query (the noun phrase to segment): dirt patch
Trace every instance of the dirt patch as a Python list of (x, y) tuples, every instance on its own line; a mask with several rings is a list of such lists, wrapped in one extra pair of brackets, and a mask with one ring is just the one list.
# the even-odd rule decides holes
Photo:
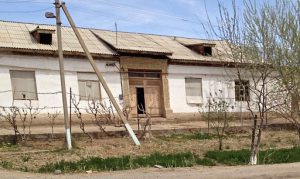
[[(190, 151), (197, 155), (202, 156), (206, 151), (213, 150), (217, 150), (218, 144), (217, 139), (201, 140), (186, 140), (188, 139), (165, 140), (159, 137), (154, 137), (141, 141), (142, 145), (140, 146), (134, 146), (130, 138), (126, 137), (122, 138), (115, 138), (95, 139), (92, 144), (88, 138), (81, 138), (76, 141), (75, 149), (71, 151), (64, 150), (64, 141), (55, 140), (53, 141), (30, 141), (25, 145), (10, 146), (6, 144), (0, 148), (0, 159), (3, 167), (16, 169), (26, 171), (35, 171), (43, 165), (56, 162), (63, 160), (70, 161), (75, 161), (84, 158), (94, 156), (106, 158), (104, 157), (131, 155), (130, 156), (151, 154), (155, 152), (170, 153)], [(280, 148), (286, 148), (296, 146), (298, 141), (296, 132), (286, 130), (278, 131), (269, 131), (264, 132), (261, 145), (261, 149)], [(248, 149), (250, 142), (250, 135), (249, 131), (244, 132), (240, 134), (232, 134), (224, 140), (224, 146), (225, 150), (229, 150)]]

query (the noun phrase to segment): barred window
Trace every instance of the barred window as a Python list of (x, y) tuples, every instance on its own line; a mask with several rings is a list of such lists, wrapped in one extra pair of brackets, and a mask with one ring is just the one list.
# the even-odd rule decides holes
[(16, 100), (36, 100), (38, 99), (37, 92), (35, 76), (35, 72), (33, 71), (25, 71), (11, 70), (10, 73), (11, 81), (12, 85), (13, 99)]
[(197, 104), (202, 103), (202, 79), (200, 78), (186, 78), (185, 81), (186, 95), (187, 103), (192, 104)]
[(78, 82), (80, 99), (83, 100), (97, 100), (101, 99), (101, 91), (100, 84), (98, 81), (98, 79), (94, 73), (78, 73)]
[(250, 99), (250, 95), (249, 97), (250, 92), (249, 87), (250, 85), (249, 80), (236, 80), (235, 83), (235, 100), (238, 101), (249, 101)]

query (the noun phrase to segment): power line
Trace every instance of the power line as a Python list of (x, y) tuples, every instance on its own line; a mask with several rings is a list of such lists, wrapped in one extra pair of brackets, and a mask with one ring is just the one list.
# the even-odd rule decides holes
[(0, 11), (0, 13), (31, 13), (42, 12), (53, 8), (51, 7), (47, 7), (49, 8), (40, 9), (25, 11)]
[(14, 4), (15, 3), (47, 3), (48, 5), (48, 2), (44, 2), (32, 0), (22, 0), (14, 1), (0, 0), (0, 3)]
[[(122, 7), (138, 10), (136, 11), (140, 11), (140, 14), (144, 14), (153, 15), (162, 16), (174, 19), (181, 21), (197, 24), (201, 25), (202, 23), (200, 21), (190, 20), (192, 19), (183, 18), (178, 16), (174, 16), (169, 14), (162, 13), (160, 12), (150, 11), (133, 6), (126, 4), (122, 3), (112, 2), (105, 0), (98, 0), (96, 1), (100, 1), (105, 4), (111, 6), (118, 8), (124, 8)], [(139, 13), (137, 12), (132, 12), (135, 13)]]

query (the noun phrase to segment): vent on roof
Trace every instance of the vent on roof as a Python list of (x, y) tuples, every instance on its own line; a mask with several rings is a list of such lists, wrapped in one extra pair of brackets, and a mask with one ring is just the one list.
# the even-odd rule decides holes
[(38, 43), (43, 44), (51, 45), (52, 43), (52, 34), (56, 31), (52, 29), (39, 28), (41, 27), (37, 26), (32, 32), (31, 30), (31, 33), (35, 39), (36, 39)]
[(195, 44), (187, 45), (187, 47), (199, 54), (203, 55), (204, 56), (212, 56), (212, 52), (213, 48), (215, 45), (216, 44), (212, 44), (204, 43), (206, 44), (202, 43), (204, 44)]

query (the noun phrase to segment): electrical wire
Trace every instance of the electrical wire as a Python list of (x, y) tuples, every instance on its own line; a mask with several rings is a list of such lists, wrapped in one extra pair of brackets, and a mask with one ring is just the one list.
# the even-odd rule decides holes
[[(169, 14), (162, 13), (160, 12), (150, 11), (133, 6), (123, 3), (112, 2), (105, 0), (96, 0), (101, 2), (107, 5), (112, 6), (119, 8), (123, 8), (123, 7), (127, 8), (134, 9), (141, 12), (140, 14), (144, 14), (153, 15), (162, 16), (178, 20), (182, 21), (187, 22), (198, 24), (202, 25), (201, 24), (201, 22), (184, 18), (178, 16), (174, 16)], [(132, 12), (135, 13), (137, 12)]]
[(33, 0), (24, 0), (12, 1), (8, 0), (10, 1), (4, 0), (0, 0), (0, 3), (5, 3), (9, 4), (18, 3), (50, 3), (48, 2), (44, 2)]
[(39, 9), (34, 10), (22, 11), (0, 11), (0, 13), (32, 13), (41, 12), (54, 8), (52, 7), (47, 7), (49, 8)]

